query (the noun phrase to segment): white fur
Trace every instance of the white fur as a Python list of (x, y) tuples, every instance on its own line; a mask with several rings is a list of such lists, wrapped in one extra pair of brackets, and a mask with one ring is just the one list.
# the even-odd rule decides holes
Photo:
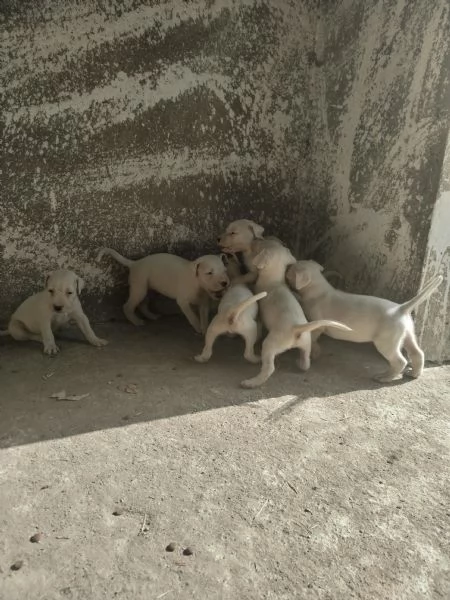
[(51, 355), (55, 354), (60, 350), (56, 344), (53, 332), (71, 320), (75, 321), (88, 341), (95, 346), (105, 346), (108, 342), (97, 337), (91, 327), (89, 321), (82, 308), (78, 296), (84, 286), (83, 281), (74, 272), (66, 270), (59, 270), (51, 273), (46, 279), (45, 290), (35, 294), (24, 301), (18, 308), (11, 317), (6, 331), (0, 332), (1, 335), (10, 335), (18, 341), (31, 340), (42, 342), (44, 346), (44, 353)]
[[(222, 296), (223, 292), (229, 285), (229, 279), (226, 269), (226, 256), (208, 255), (202, 256), (192, 262), (178, 256), (164, 253), (151, 255), (135, 261), (125, 258), (114, 250), (107, 248), (102, 248), (99, 253), (97, 259), (99, 260), (106, 254), (112, 256), (120, 263), (129, 268), (129, 297), (123, 308), (125, 315), (129, 321), (136, 325), (141, 325), (145, 322), (136, 316), (135, 311), (138, 305), (144, 315), (153, 320), (158, 317), (146, 309), (143, 302), (149, 290), (154, 290), (170, 298), (174, 299), (194, 329), (199, 333), (205, 333), (208, 325), (209, 313), (209, 297), (217, 299)], [(192, 305), (197, 305), (199, 309), (199, 318), (192, 309)]]
[(285, 283), (285, 272), (287, 266), (294, 263), (295, 259), (287, 248), (274, 241), (265, 242), (260, 246), (261, 251), (254, 259), (254, 264), (259, 272), (258, 278), (255, 286), (255, 292), (267, 291), (268, 296), (259, 303), (263, 322), (268, 331), (268, 335), (264, 340), (262, 347), (262, 365), (260, 373), (254, 378), (242, 381), (241, 385), (246, 388), (253, 388), (261, 385), (271, 376), (275, 369), (274, 361), (276, 356), (292, 348), (300, 349), (299, 369), (306, 370), (310, 367), (311, 331), (325, 325), (345, 329), (349, 329), (343, 324), (328, 320), (308, 323), (301, 307), (296, 299)]
[(352, 329), (345, 331), (325, 328), (313, 334), (314, 354), (318, 356), (319, 350), (317, 341), (321, 334), (325, 333), (331, 337), (354, 342), (373, 342), (377, 349), (389, 363), (389, 369), (375, 377), (378, 381), (388, 382), (401, 378), (407, 362), (400, 350), (405, 347), (412, 366), (410, 375), (417, 378), (423, 373), (424, 355), (417, 342), (414, 330), (414, 325), (410, 312), (438, 287), (443, 279), (440, 275), (427, 284), (422, 292), (409, 301), (401, 305), (378, 297), (346, 293), (331, 287), (322, 274), (322, 267), (314, 261), (299, 261), (287, 270), (287, 280), (299, 295), (307, 317), (311, 319), (332, 319), (347, 324)]
[(249, 362), (256, 363), (261, 360), (254, 352), (254, 346), (258, 338), (258, 328), (256, 320), (258, 311), (257, 301), (266, 296), (266, 291), (256, 295), (253, 295), (249, 288), (243, 284), (233, 284), (225, 293), (219, 305), (217, 314), (211, 322), (206, 333), (205, 340), (205, 344), (202, 353), (194, 358), (199, 362), (206, 362), (211, 358), (212, 354), (213, 345), (217, 337), (224, 334), (237, 334), (243, 337), (245, 341), (245, 347), (244, 356)]

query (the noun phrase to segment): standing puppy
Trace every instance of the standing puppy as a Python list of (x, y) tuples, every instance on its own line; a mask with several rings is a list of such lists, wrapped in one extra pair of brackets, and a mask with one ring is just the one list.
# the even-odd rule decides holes
[(93, 346), (105, 346), (108, 342), (97, 337), (91, 327), (89, 321), (82, 308), (78, 296), (84, 286), (83, 280), (70, 270), (58, 270), (51, 273), (47, 278), (44, 290), (30, 297), (23, 302), (11, 317), (6, 331), (1, 331), (0, 335), (9, 335), (19, 341), (32, 340), (44, 343), (44, 353), (51, 355), (55, 354), (60, 350), (56, 344), (53, 332), (71, 320), (75, 321), (86, 338)]
[(224, 334), (237, 334), (243, 337), (245, 341), (245, 347), (244, 356), (249, 362), (256, 363), (261, 360), (254, 352), (254, 346), (258, 338), (258, 328), (256, 320), (258, 310), (256, 302), (266, 296), (267, 292), (262, 292), (258, 294), (254, 295), (246, 285), (237, 283), (232, 285), (225, 293), (219, 305), (217, 314), (211, 322), (206, 333), (204, 349), (200, 355), (195, 356), (196, 362), (206, 362), (211, 358), (213, 345), (217, 337)]
[[(216, 299), (221, 298), (223, 291), (229, 286), (229, 278), (226, 270), (227, 256), (205, 255), (192, 262), (175, 255), (164, 253), (151, 255), (138, 260), (131, 260), (122, 256), (114, 250), (108, 248), (104, 248), (99, 251), (97, 260), (101, 259), (105, 253), (129, 269), (129, 297), (123, 308), (125, 315), (129, 321), (136, 325), (143, 325), (144, 321), (138, 318), (135, 313), (136, 308), (143, 302), (149, 290), (152, 289), (170, 298), (174, 299), (194, 329), (199, 333), (205, 333), (208, 325), (209, 311), (209, 297)], [(157, 319), (156, 315), (145, 309), (145, 315), (149, 318)], [(200, 320), (193, 310), (191, 305), (198, 305)]]
[(311, 336), (309, 332), (324, 326), (336, 327), (340, 329), (349, 330), (347, 326), (331, 320), (322, 320), (308, 323), (300, 305), (285, 283), (285, 272), (287, 266), (295, 263), (295, 259), (287, 248), (274, 240), (261, 242), (261, 250), (254, 260), (254, 264), (258, 270), (258, 277), (255, 287), (257, 293), (264, 291), (269, 295), (259, 303), (263, 322), (269, 332), (262, 346), (262, 365), (260, 373), (256, 377), (240, 382), (243, 388), (253, 388), (261, 385), (271, 376), (275, 369), (274, 362), (276, 356), (292, 348), (300, 349), (299, 369), (308, 370), (310, 365)]
[(313, 334), (315, 345), (315, 354), (319, 352), (317, 340), (323, 332), (333, 338), (356, 342), (373, 342), (376, 348), (389, 363), (389, 369), (375, 377), (379, 382), (388, 382), (401, 378), (407, 362), (401, 352), (402, 347), (405, 347), (412, 366), (411, 377), (418, 377), (423, 373), (424, 355), (417, 342), (411, 313), (414, 308), (428, 297), (442, 283), (443, 277), (438, 276), (429, 282), (422, 291), (409, 301), (399, 305), (391, 301), (371, 296), (346, 293), (332, 287), (322, 275), (323, 268), (314, 261), (299, 261), (287, 270), (287, 280), (299, 295), (307, 317), (311, 319), (337, 319), (352, 328), (345, 331), (330, 330), (326, 328)]

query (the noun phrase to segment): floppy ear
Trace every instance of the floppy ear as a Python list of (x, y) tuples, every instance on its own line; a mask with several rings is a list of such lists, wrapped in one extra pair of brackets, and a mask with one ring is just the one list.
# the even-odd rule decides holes
[(85, 286), (85, 282), (84, 281), (81, 277), (77, 277), (76, 282), (77, 294), (80, 294), (82, 290), (83, 290)]
[(45, 279), (44, 288), (47, 289), (49, 280), (52, 274), (51, 272), (46, 274)]
[(264, 249), (255, 256), (252, 261), (253, 265), (258, 269), (262, 269), (266, 267), (268, 262), (270, 258), (270, 252), (266, 249)]
[(221, 252), (220, 257), (224, 265), (227, 266), (229, 265), (229, 258), (226, 253), (222, 253)]
[(202, 260), (198, 259), (194, 261), (192, 265), (194, 272), (195, 276), (198, 277), (198, 270)]
[(300, 290), (309, 284), (311, 280), (309, 273), (305, 270), (302, 271), (298, 272), (295, 275), (295, 288), (296, 290)]
[(264, 227), (261, 226), (252, 221), (250, 221), (248, 226), (251, 232), (253, 233), (254, 239), (262, 239), (263, 237)]

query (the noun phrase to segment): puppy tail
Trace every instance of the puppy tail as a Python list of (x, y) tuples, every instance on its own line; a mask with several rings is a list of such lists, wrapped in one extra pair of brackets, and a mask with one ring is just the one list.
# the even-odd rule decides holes
[(434, 290), (440, 285), (443, 280), (443, 276), (439, 275), (433, 279), (424, 287), (422, 291), (418, 293), (415, 297), (408, 301), (400, 305), (397, 309), (401, 314), (406, 314), (410, 313), (413, 309), (431, 295)]
[(324, 327), (332, 327), (343, 330), (348, 331), (352, 331), (352, 329), (342, 323), (336, 321), (330, 320), (318, 320), (300, 325), (293, 326), (292, 330), (295, 335), (300, 335), (303, 333), (315, 330), (316, 329)]
[(235, 322), (243, 311), (247, 309), (247, 308), (261, 299), (267, 296), (267, 292), (266, 291), (254, 295), (240, 303), (236, 306), (231, 309), (228, 313), (227, 318), (228, 323), (231, 325)]
[(126, 258), (121, 255), (116, 251), (112, 249), (108, 248), (101, 248), (98, 253), (96, 260), (99, 261), (103, 258), (104, 255), (108, 255), (115, 259), (119, 263), (128, 268), (130, 268), (135, 261)]

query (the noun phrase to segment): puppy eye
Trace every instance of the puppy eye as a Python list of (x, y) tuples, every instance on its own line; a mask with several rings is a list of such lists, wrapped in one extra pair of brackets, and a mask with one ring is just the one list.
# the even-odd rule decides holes
[(67, 295), (71, 295), (74, 293), (71, 291), (67, 291)]
[(49, 293), (53, 295), (54, 294), (54, 290), (52, 289), (47, 290), (49, 291)]
[(235, 232), (231, 232), (230, 236), (231, 234), (233, 237), (236, 233)]
[(206, 275), (213, 275), (213, 272), (211, 271), (206, 273), (208, 274)]

